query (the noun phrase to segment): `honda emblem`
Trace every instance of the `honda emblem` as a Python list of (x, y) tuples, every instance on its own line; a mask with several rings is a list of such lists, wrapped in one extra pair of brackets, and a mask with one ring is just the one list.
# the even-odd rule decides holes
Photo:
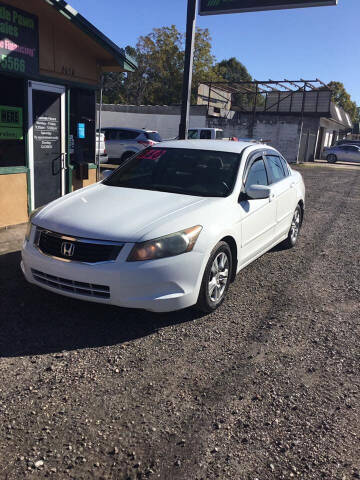
[(67, 242), (63, 242), (61, 245), (61, 252), (63, 256), (68, 257), (72, 257), (74, 254), (75, 249), (75, 245), (73, 243)]

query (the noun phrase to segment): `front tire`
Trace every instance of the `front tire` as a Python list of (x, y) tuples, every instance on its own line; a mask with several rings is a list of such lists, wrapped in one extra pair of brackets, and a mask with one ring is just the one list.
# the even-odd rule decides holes
[(298, 204), (295, 210), (291, 224), (291, 226), (287, 237), (282, 244), (284, 248), (293, 248), (296, 244), (302, 223), (302, 211), (300, 205)]
[(223, 303), (230, 284), (233, 261), (231, 251), (229, 245), (225, 242), (221, 241), (216, 245), (212, 251), (205, 269), (196, 308), (204, 313), (210, 313), (214, 311)]
[(326, 159), (327, 159), (327, 162), (332, 164), (337, 162), (337, 156), (334, 154), (329, 154)]

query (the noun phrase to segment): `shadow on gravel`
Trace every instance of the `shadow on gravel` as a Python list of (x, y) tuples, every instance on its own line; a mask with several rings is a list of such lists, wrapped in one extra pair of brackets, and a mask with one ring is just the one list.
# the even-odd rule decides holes
[(191, 309), (164, 314), (156, 314), (140, 310), (125, 309), (77, 300), (57, 295), (27, 283), (23, 277), (20, 267), (20, 252), (0, 255), (0, 357), (10, 357), (51, 353), (69, 350), (118, 344), (152, 334), (164, 327), (191, 321), (202, 316)]

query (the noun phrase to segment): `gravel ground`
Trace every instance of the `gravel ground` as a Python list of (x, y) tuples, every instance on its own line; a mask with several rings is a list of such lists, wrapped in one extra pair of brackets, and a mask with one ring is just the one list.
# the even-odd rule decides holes
[(273, 250), (242, 271), (230, 289), (226, 303), (214, 314), (201, 317), (190, 310), (160, 315), (91, 304), (57, 296), (25, 283), (19, 269), (19, 251), (0, 255), (0, 295), (1, 311), (0, 348), (0, 479), (137, 479), (156, 478), (176, 480), (215, 479), (249, 480), (286, 479), (360, 479), (360, 403), (359, 346), (360, 324), (359, 306), (360, 282), (359, 226), (360, 216), (360, 171), (322, 168), (301, 168), (307, 187), (307, 207), (306, 218), (298, 245), (291, 251)]

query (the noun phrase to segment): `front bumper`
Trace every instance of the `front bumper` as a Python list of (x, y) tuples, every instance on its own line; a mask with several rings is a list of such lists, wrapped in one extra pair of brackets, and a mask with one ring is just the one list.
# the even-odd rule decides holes
[[(203, 273), (206, 264), (204, 254), (194, 251), (178, 256), (143, 262), (125, 262), (133, 244), (125, 244), (116, 261), (93, 264), (58, 260), (43, 254), (29, 241), (25, 241), (23, 246), (21, 267), (25, 277), (29, 282), (56, 293), (78, 299), (130, 308), (137, 308), (157, 312), (165, 312), (179, 310), (194, 305), (197, 301)], [(108, 287), (109, 295), (96, 295), (98, 291), (106, 292)]]

